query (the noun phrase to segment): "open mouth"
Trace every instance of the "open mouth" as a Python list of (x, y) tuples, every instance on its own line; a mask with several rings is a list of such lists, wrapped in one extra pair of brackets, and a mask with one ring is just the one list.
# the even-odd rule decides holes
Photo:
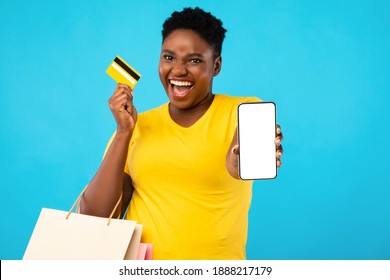
[(177, 97), (183, 97), (187, 95), (189, 91), (193, 88), (194, 84), (194, 83), (189, 81), (185, 81), (175, 80), (172, 79), (168, 81), (171, 86), (172, 90), (172, 94)]

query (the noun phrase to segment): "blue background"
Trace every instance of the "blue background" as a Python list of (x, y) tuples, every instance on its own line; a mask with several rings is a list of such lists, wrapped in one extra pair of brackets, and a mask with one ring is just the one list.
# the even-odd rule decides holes
[(228, 31), (223, 50), (223, 70), (215, 80), (214, 92), (236, 95), (254, 95), (277, 104), (278, 120), (285, 135), (283, 165), (275, 181), (255, 181), (247, 248), (248, 259), (390, 259), (390, 208), (389, 149), (385, 143), (389, 137), (389, 119), (390, 1), (308, 1), (123, 1), (2, 1), (0, 5), (0, 134), (1, 156), (0, 160), (1, 218), (0, 259), (21, 259), (41, 208), (46, 207), (67, 210), (98, 168), (105, 146), (116, 126), (106, 103), (116, 84), (104, 71), (116, 55), (120, 55), (143, 75), (135, 91), (137, 111), (145, 111), (166, 102), (167, 98), (158, 78), (157, 69), (161, 40), (161, 24), (172, 12), (187, 6), (199, 6), (221, 18)]

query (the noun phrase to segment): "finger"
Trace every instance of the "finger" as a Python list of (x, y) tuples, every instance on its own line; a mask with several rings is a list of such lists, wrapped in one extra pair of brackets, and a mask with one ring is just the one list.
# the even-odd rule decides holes
[(276, 147), (279, 147), (282, 143), (283, 139), (283, 135), (281, 134), (280, 134), (276, 137), (275, 138), (274, 143)]
[(127, 107), (125, 108), (127, 112), (131, 115), (133, 115), (134, 106), (132, 105), (127, 105), (129, 106), (125, 106)]
[(128, 95), (131, 100), (133, 99), (133, 91), (129, 86), (122, 84), (117, 84), (116, 88), (114, 90), (114, 95), (113, 93), (112, 97), (121, 95), (122, 94)]
[(132, 107), (132, 103), (130, 98), (128, 95), (124, 94), (122, 94), (115, 96), (111, 97), (108, 103), (111, 110), (117, 110), (119, 111), (128, 110), (126, 109)]
[(117, 84), (117, 85), (114, 90), (114, 96), (116, 93), (116, 96), (119, 92), (119, 94), (122, 93), (125, 87), (125, 85), (121, 84)]
[(280, 125), (277, 124), (276, 126), (276, 130), (275, 137), (280, 139), (280, 143), (283, 139), (283, 136)]
[(280, 139), (282, 142), (283, 138), (283, 133), (281, 132), (277, 134), (276, 133), (275, 137)]
[(279, 160), (282, 158), (283, 154), (283, 149), (282, 145), (281, 145), (277, 147), (276, 150), (275, 155), (278, 161)]
[(118, 91), (121, 93), (119, 94), (114, 94), (109, 100), (110, 103), (116, 103), (125, 101), (127, 102), (131, 102), (131, 97), (127, 94), (123, 92)]
[(136, 121), (137, 119), (137, 111), (135, 106), (132, 106), (131, 109), (131, 113), (129, 112), (133, 119), (134, 120)]
[(282, 166), (282, 162), (279, 160), (277, 160), (277, 167), (278, 167)]
[(131, 89), (128, 85), (120, 83), (118, 83), (117, 86), (118, 89), (127, 89), (131, 90)]
[(234, 145), (236, 146), (233, 146), (232, 150), (231, 150), (234, 155), (239, 155), (240, 149), (239, 150), (239, 145)]
[(276, 124), (276, 135), (280, 134), (281, 132), (281, 128), (279, 124)]
[(127, 94), (132, 98), (133, 98), (133, 91), (128, 85), (122, 84), (118, 84), (118, 90), (123, 90), (123, 92)]

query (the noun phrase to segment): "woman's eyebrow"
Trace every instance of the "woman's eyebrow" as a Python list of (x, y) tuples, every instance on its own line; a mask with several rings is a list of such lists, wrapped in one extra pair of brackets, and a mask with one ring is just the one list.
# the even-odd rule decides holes
[(164, 49), (160, 52), (170, 54), (176, 54), (174, 52), (168, 49)]
[[(200, 53), (194, 52), (196, 53), (190, 53), (185, 55), (185, 57), (204, 57), (204, 55)], [(168, 49), (164, 49), (160, 52), (166, 54), (174, 55), (177, 54), (173, 51)]]
[(191, 53), (185, 56), (189, 57), (203, 57), (204, 55), (200, 53)]

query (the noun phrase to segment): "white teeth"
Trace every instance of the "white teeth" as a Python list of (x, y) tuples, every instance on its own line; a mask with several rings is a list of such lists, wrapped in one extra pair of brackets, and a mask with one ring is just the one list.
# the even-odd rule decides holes
[(193, 84), (192, 82), (186, 81), (182, 81), (170, 80), (170, 82), (172, 85), (179, 86), (192, 86)]

